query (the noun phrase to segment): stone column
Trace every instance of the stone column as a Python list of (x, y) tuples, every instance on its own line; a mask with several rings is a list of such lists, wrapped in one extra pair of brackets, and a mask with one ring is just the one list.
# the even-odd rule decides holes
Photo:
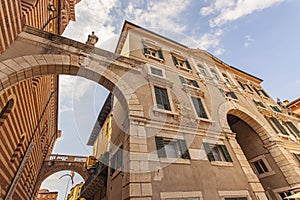
[(273, 158), (281, 170), (286, 179), (286, 180), (289, 184), (292, 190), (299, 191), (300, 187), (300, 168), (296, 164), (292, 154), (282, 146), (281, 145), (274, 142), (266, 146)]
[(250, 165), (241, 148), (236, 139), (236, 134), (234, 133), (228, 133), (226, 134), (229, 144), (230, 144), (232, 149), (238, 160), (242, 169), (248, 180), (248, 183), (252, 191), (254, 192), (255, 196), (255, 200), (268, 200), (267, 195), (266, 197), (265, 191), (263, 187), (255, 173), (253, 171)]
[(125, 171), (125, 177), (123, 183), (122, 199), (145, 200), (152, 200), (152, 192), (151, 173), (149, 169), (147, 142), (146, 131), (143, 122), (131, 122), (130, 127), (130, 135), (128, 141), (128, 153), (127, 162), (124, 167)]

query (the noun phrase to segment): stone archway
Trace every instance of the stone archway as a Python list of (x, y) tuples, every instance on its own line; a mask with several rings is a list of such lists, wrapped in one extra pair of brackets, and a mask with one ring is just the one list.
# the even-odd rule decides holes
[[(100, 84), (114, 94), (124, 107), (128, 114), (140, 117), (144, 116), (142, 107), (134, 90), (133, 82), (123, 78), (124, 75), (132, 74), (136, 75), (138, 72), (137, 66), (145, 64), (141, 62), (117, 55), (113, 53), (99, 49), (77, 42), (30, 27), (25, 26), (23, 31), (18, 37), (15, 42), (5, 53), (1, 55), (0, 64), (0, 96), (8, 88), (22, 81), (36, 77), (53, 74), (60, 75), (67, 75), (80, 76)], [(23, 50), (27, 45), (31, 52)], [(19, 53), (16, 53), (16, 48)]]
[(289, 185), (285, 178), (285, 177), (273, 156), (269, 150), (268, 145), (270, 142), (270, 135), (268, 138), (267, 132), (262, 124), (262, 122), (237, 109), (233, 109), (228, 112), (227, 117), (227, 121), (229, 126), (231, 130), (235, 135), (236, 143), (243, 154), (243, 156), (239, 156), (241, 162), (248, 162), (242, 167), (248, 170), (248, 174), (254, 174), (257, 176), (257, 180), (261, 184), (268, 195), (268, 199), (277, 199), (275, 194), (273, 190), (277, 188), (281, 188), (286, 187)]

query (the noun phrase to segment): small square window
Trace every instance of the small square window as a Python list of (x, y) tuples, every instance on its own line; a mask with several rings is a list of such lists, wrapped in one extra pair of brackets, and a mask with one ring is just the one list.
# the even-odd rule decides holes
[(183, 76), (179, 76), (181, 83), (184, 84), (194, 87), (199, 88), (198, 82), (195, 80), (190, 79), (182, 77)]
[(175, 66), (177, 66), (181, 68), (184, 68), (188, 70), (192, 70), (192, 69), (188, 61), (188, 60), (176, 57), (177, 56), (172, 55), (172, 59)]
[(151, 67), (151, 73), (155, 75), (157, 75), (163, 77), (163, 71), (160, 69), (156, 69), (158, 68)]
[(143, 52), (146, 57), (154, 58), (158, 60), (163, 61), (164, 59), (164, 57), (161, 49), (154, 48), (152, 47), (147, 46), (149, 45), (143, 44)]
[(258, 174), (262, 174), (268, 172), (269, 172), (269, 170), (266, 165), (262, 159), (260, 159), (254, 162), (253, 163), (254, 166)]

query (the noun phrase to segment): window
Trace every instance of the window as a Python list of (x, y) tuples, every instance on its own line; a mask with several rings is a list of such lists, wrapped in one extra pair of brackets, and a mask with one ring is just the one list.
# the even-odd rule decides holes
[(242, 84), (239, 80), (238, 83), (244, 91), (245, 89), (245, 88), (243, 84), (243, 82)]
[(168, 96), (167, 89), (158, 87), (156, 86), (154, 86), (155, 96), (156, 98), (157, 108), (171, 111), (171, 109)]
[(200, 74), (204, 75), (202, 76), (207, 76), (207, 74), (204, 67), (200, 64), (197, 64), (197, 66), (199, 70)]
[(252, 163), (255, 168), (257, 173), (260, 174), (262, 174), (270, 171), (268, 169), (267, 167), (262, 159), (260, 159)]
[(266, 106), (260, 101), (253, 100), (254, 103), (258, 106), (263, 107), (261, 108), (266, 108)]
[(217, 79), (215, 80), (220, 80), (220, 79), (215, 70), (213, 69), (211, 69), (211, 71), (213, 78)]
[(190, 159), (190, 156), (185, 140), (177, 139), (169, 139), (161, 137), (156, 136), (155, 138), (158, 156), (161, 158), (177, 158)]
[(232, 160), (227, 149), (225, 145), (219, 145), (215, 144), (203, 143), (205, 151), (210, 162), (211, 161), (219, 161), (228, 162), (232, 162)]
[(290, 196), (293, 194), (289, 191), (284, 191), (286, 192), (280, 192), (279, 195), (280, 196), (282, 200), (286, 200), (285, 196), (286, 197)]
[(274, 106), (270, 105), (270, 106), (272, 109), (273, 110), (277, 112), (282, 113), (282, 111), (276, 106)]
[(182, 84), (184, 84), (198, 88), (199, 88), (199, 86), (197, 82), (197, 81), (182, 77), (183, 76), (179, 76), (179, 78)]
[(236, 99), (237, 100), (238, 99), (235, 93), (231, 91), (230, 92), (226, 92), (226, 97), (228, 97), (232, 99)]
[(269, 118), (265, 116), (266, 119), (270, 125), (276, 133), (281, 133), (284, 135), (290, 136), (289, 135), (283, 126), (278, 119), (277, 119), (273, 117)]
[(160, 69), (156, 69), (158, 68), (151, 67), (151, 73), (155, 75), (163, 77), (163, 71)]
[(289, 130), (292, 134), (299, 138), (300, 138), (300, 132), (298, 128), (294, 125), (295, 124), (290, 121), (288, 121), (283, 124), (289, 129)]
[(269, 98), (269, 95), (262, 89), (258, 89), (254, 87), (253, 87), (257, 94), (261, 96), (263, 96)]
[(188, 61), (188, 60), (176, 57), (173, 55), (172, 54), (172, 59), (175, 66), (182, 68), (189, 69), (187, 70), (192, 70), (192, 69)]
[(157, 49), (152, 47), (149, 47), (145, 44), (143, 44), (143, 52), (146, 57), (155, 58), (160, 60), (163, 61), (164, 59), (162, 52), (162, 50), (161, 49)]
[(231, 83), (228, 77), (225, 73), (222, 73), (223, 76), (226, 81), (226, 82), (230, 84)]
[(191, 97), (194, 107), (198, 117), (201, 118), (203, 118), (208, 119), (208, 115), (207, 115), (204, 107), (200, 98), (192, 97)]
[(120, 169), (122, 165), (123, 159), (123, 152), (122, 145), (112, 157), (111, 160), (111, 167), (110, 174), (112, 175), (115, 171), (116, 169)]
[(2, 125), (3, 124), (5, 120), (8, 116), (12, 109), (14, 104), (14, 100), (12, 99), (10, 99), (5, 105), (2, 109), (0, 113), (0, 125)]

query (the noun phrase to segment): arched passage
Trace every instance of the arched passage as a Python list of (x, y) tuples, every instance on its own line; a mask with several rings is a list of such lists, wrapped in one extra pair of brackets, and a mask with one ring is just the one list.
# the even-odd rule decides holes
[(265, 144), (268, 140), (263, 141), (262, 136), (266, 135), (263, 127), (260, 123), (241, 111), (235, 110), (231, 110), (227, 115), (227, 121), (230, 128), (232, 132), (236, 133), (236, 139), (246, 158), (254, 172), (257, 176), (264, 189), (268, 195), (270, 199), (277, 199), (277, 196), (273, 190), (277, 188), (282, 188), (288, 185), (285, 178), (280, 169), (273, 158)]

